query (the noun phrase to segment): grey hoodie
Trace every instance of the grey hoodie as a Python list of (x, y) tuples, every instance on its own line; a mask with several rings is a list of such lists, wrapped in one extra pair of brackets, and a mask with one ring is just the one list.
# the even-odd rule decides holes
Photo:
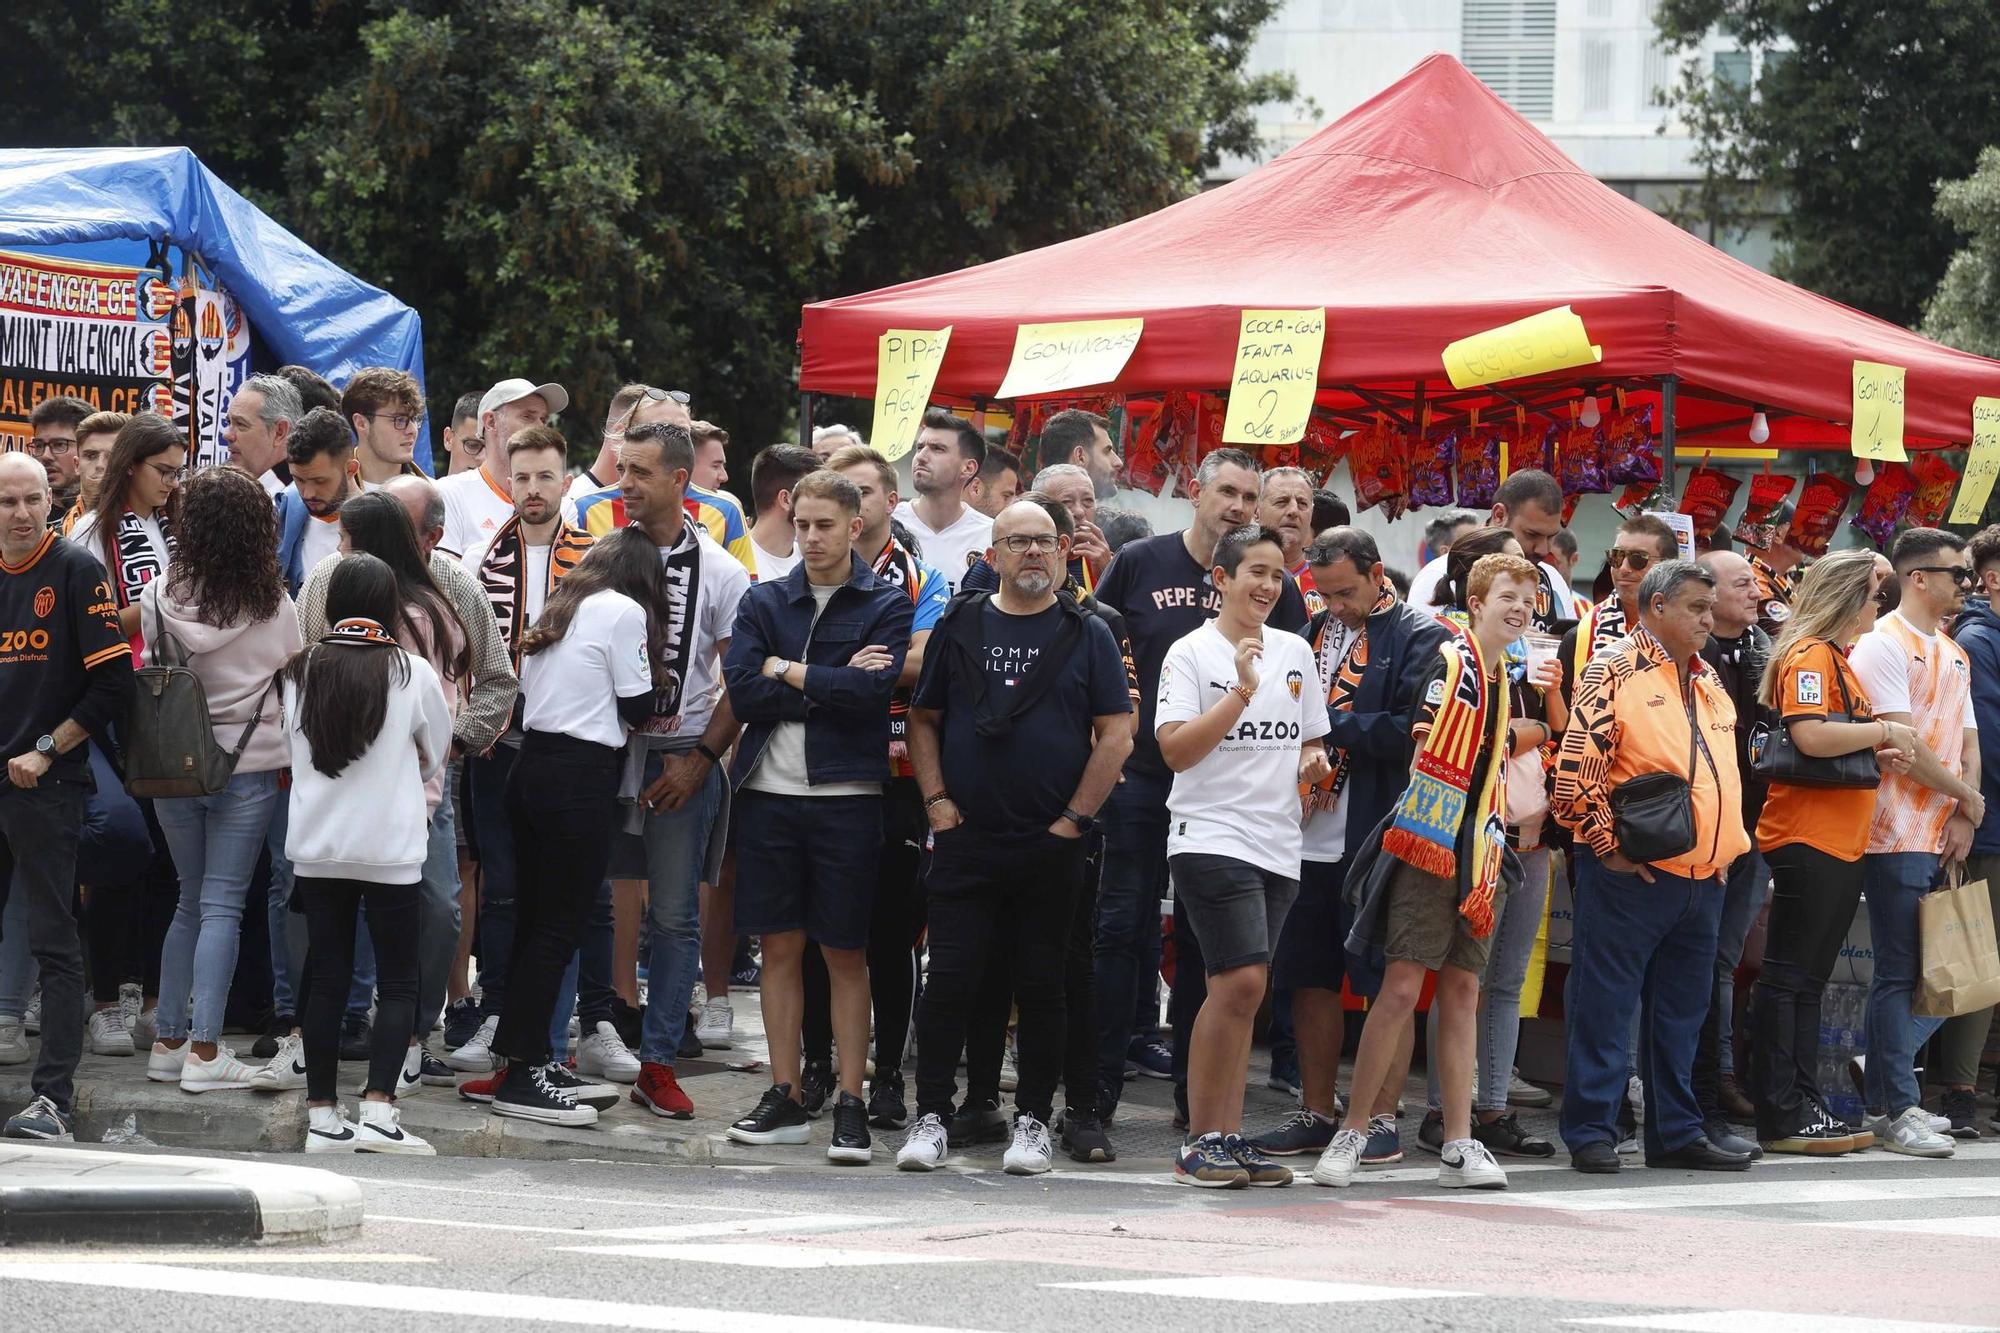
[(279, 770), (290, 765), (289, 745), (281, 724), (281, 703), (273, 678), (302, 647), (298, 617), (290, 597), (282, 597), (275, 615), (263, 621), (219, 627), (201, 622), (195, 608), (182, 605), (166, 594), (167, 578), (148, 582), (141, 597), (142, 631), (146, 637), (147, 659), (142, 665), (163, 665), (164, 636), (155, 635), (158, 625), (179, 644), (183, 664), (192, 669), (203, 684), (218, 746), (233, 751), (261, 701), (263, 715), (236, 765), (237, 773)]

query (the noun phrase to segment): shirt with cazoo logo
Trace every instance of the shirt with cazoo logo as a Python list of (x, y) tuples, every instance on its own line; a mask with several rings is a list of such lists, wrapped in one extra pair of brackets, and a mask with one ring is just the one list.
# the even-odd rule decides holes
[[(73, 715), (88, 689), (90, 670), (131, 652), (119, 629), (117, 608), (103, 569), (87, 552), (50, 531), (29, 557), (17, 565), (0, 561), (0, 757), (12, 758), (34, 750), (36, 741)], [(53, 759), (49, 773), (56, 777), (81, 777), (89, 773), (86, 747), (80, 745)]]
[[(1216, 747), (1197, 763), (1174, 776), (1170, 795), (1168, 855), (1192, 852), (1226, 856), (1295, 880), (1299, 875), (1302, 850), (1301, 808), (1296, 776), (1301, 746), (1328, 733), (1331, 724), (1311, 645), (1300, 635), (1265, 626), (1255, 695)], [(1210, 621), (1173, 643), (1160, 668), (1155, 727), (1193, 721), (1214, 706), (1237, 680), (1235, 645)]]

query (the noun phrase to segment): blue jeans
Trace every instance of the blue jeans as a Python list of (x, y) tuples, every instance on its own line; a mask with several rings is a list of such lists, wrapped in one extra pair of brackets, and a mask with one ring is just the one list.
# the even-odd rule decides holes
[(1636, 1009), (1642, 1019), (1638, 1067), (1646, 1088), (1645, 1152), (1649, 1161), (1704, 1138), (1702, 1117), (1690, 1080), (1700, 1032), (1709, 1008), (1718, 928), (1723, 896), (1719, 878), (1692, 879), (1653, 868), (1654, 882), (1608, 870), (1587, 847), (1579, 846), (1572, 963), (1566, 991), (1567, 1071), (1560, 1125), (1562, 1137), (1572, 1153), (1589, 1144), (1616, 1142), (1616, 1116), (1625, 1094), (1628, 1037)]
[(267, 917), (272, 965), (274, 1010), (277, 1016), (290, 1016), (296, 1024), (300, 1013), (304, 972), (305, 933), (302, 914), (294, 914), (290, 909), (296, 879), (284, 848), (289, 825), (289, 794), (281, 791), (275, 804), (264, 841), (270, 858), (270, 882), (267, 899)]
[(480, 849), (480, 890), (477, 921), (476, 946), (481, 1016), (497, 1016), (503, 1006), (514, 939), (516, 878), (514, 838), (505, 803), (506, 784), (519, 752), (517, 747), (498, 745), (489, 756), (469, 759), (475, 837)]
[(1097, 986), (1098, 1038), (1098, 1076), (1115, 1101), (1122, 1089), (1126, 1058), (1142, 994), (1151, 1013), (1156, 1014), (1155, 968), (1146, 971), (1146, 958), (1158, 956), (1160, 933), (1160, 904), (1168, 884), (1166, 849), (1169, 821), (1164, 792), (1150, 779), (1136, 778), (1115, 786), (1101, 813), (1105, 845), (1098, 895), (1094, 958)]
[(1946, 1019), (1913, 1015), (1912, 1002), (1920, 965), (1918, 901), (1938, 883), (1942, 859), (1934, 852), (1867, 853), (1863, 858), (1864, 892), (1873, 945), (1873, 976), (1866, 1003), (1865, 1090), (1868, 1108), (1894, 1116), (1920, 1103), (1921, 1097), (1914, 1071), (1915, 1055)]
[(1719, 925), (1712, 1001), (1716, 1014), (1717, 1057), (1720, 1074), (1734, 1075), (1733, 1042), (1734, 973), (1740, 963), (1748, 933), (1770, 893), (1771, 875), (1763, 856), (1754, 849), (1732, 864), (1725, 880), (1723, 904)]
[(278, 795), (277, 772), (235, 773), (222, 791), (210, 796), (158, 799), (154, 806), (183, 886), (163, 948), (157, 1022), (160, 1039), (214, 1042), (219, 1038), (237, 957), (244, 905)]
[[(1520, 890), (1506, 897), (1492, 938), (1482, 982), (1477, 1041), (1477, 1092), (1475, 1111), (1505, 1111), (1520, 1031), (1520, 997), (1547, 899), (1550, 874), (1550, 852), (1545, 848), (1518, 855), (1525, 876)], [(1427, 1076), (1430, 1108), (1439, 1109), (1442, 1103), (1436, 1060), (1432, 1059)], [(1438, 1052), (1438, 1006), (1429, 1008), (1427, 1050)]]
[[(712, 766), (698, 788), (679, 810), (648, 813), (643, 828), (650, 890), (646, 936), (648, 996), (642, 1030), (640, 1060), (672, 1067), (686, 1026), (688, 1006), (700, 968), (699, 884), (706, 857), (707, 845), (721, 797), (722, 774)], [(649, 786), (663, 770), (664, 752), (649, 754), (643, 781)]]
[(459, 877), (454, 803), (448, 790), (429, 820), (426, 858), (422, 868), (419, 904), (418, 981), (414, 1036), (424, 1039), (444, 1008), (450, 974), (455, 961), (460, 921)]

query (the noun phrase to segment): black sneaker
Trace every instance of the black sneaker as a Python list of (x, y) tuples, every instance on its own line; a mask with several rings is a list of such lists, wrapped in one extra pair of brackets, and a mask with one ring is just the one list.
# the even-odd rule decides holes
[(884, 1129), (902, 1129), (907, 1122), (908, 1114), (904, 1098), (904, 1082), (899, 1072), (886, 1075), (879, 1075), (872, 1081), (867, 1108), (869, 1125)]
[(948, 1125), (948, 1144), (954, 1151), (978, 1144), (1006, 1141), (1012, 1135), (1009, 1120), (993, 1099), (987, 1099), (977, 1103), (968, 1102), (953, 1115)]
[(792, 1099), (792, 1086), (786, 1082), (768, 1088), (757, 1105), (750, 1113), (731, 1124), (726, 1132), (728, 1138), (739, 1143), (802, 1145), (810, 1140), (810, 1118), (800, 1104)]
[(699, 1038), (697, 1030), (698, 1018), (696, 1013), (690, 1012), (685, 1021), (683, 1033), (676, 1051), (676, 1060), (697, 1060), (705, 1058), (705, 1049)]
[(799, 1104), (809, 1118), (818, 1118), (834, 1085), (830, 1062), (808, 1059), (803, 1063), (799, 1087)]
[(1098, 1085), (1097, 1102), (1098, 1118), (1102, 1126), (1109, 1128), (1114, 1122), (1122, 1090), (1122, 1084), (1113, 1085), (1100, 1080)]
[(1976, 1139), (1981, 1136), (1977, 1121), (1977, 1094), (1971, 1089), (1947, 1089), (1942, 1092), (1939, 1113), (1951, 1121), (1950, 1128), (1945, 1132), (1951, 1137), (1957, 1139)]
[(577, 1102), (600, 1111), (611, 1109), (623, 1100), (623, 1091), (610, 1084), (593, 1082), (582, 1078), (571, 1068), (560, 1062), (551, 1062), (546, 1068), (547, 1077), (552, 1084), (561, 1089)]
[(1251, 1146), (1270, 1156), (1295, 1156), (1320, 1153), (1330, 1145), (1338, 1125), (1302, 1107), (1293, 1111), (1278, 1128), (1248, 1140)]
[(555, 1125), (578, 1126), (595, 1124), (598, 1114), (595, 1108), (579, 1104), (568, 1092), (551, 1081), (549, 1067), (512, 1062), (501, 1080), (491, 1103), (494, 1114)]
[(1058, 1118), (1059, 1138), (1065, 1152), (1072, 1160), (1085, 1163), (1100, 1163), (1116, 1161), (1116, 1154), (1098, 1117), (1065, 1108)]
[(480, 1002), (469, 996), (448, 1006), (444, 1021), (444, 1045), (449, 1049), (454, 1049), (469, 1040), (477, 1031), (483, 1019)]
[(1553, 1142), (1522, 1130), (1515, 1113), (1510, 1112), (1489, 1123), (1479, 1123), (1476, 1118), (1472, 1128), (1472, 1138), (1484, 1146), (1494, 1155), (1528, 1158), (1552, 1158), (1556, 1151)]
[(372, 1054), (371, 1025), (364, 1019), (344, 1019), (338, 1054), (339, 1060), (369, 1060)]
[(841, 1164), (868, 1164), (872, 1159), (872, 1140), (868, 1131), (869, 1115), (867, 1106), (853, 1094), (842, 1091), (838, 1095), (833, 1114), (833, 1130), (827, 1153), (829, 1161)]
[(423, 1086), (446, 1087), (455, 1087), (458, 1081), (459, 1074), (424, 1048), (420, 1058), (419, 1081)]
[(1445, 1142), (1441, 1112), (1435, 1110), (1427, 1111), (1420, 1125), (1417, 1136), (1418, 1145), (1431, 1153), (1441, 1155)]
[(297, 1027), (297, 1019), (295, 1015), (281, 1014), (276, 1016), (264, 1033), (253, 1043), (250, 1052), (254, 1058), (268, 1061), (276, 1056), (280, 1041)]

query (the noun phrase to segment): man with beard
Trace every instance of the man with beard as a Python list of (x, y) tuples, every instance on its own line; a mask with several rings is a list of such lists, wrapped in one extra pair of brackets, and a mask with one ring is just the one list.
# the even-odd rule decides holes
[(52, 490), (52, 516), (59, 518), (75, 503), (79, 489), (79, 426), (94, 410), (85, 400), (69, 395), (58, 395), (39, 402), (30, 413), (31, 436), (25, 451), (45, 467)]
[(338, 509), (351, 494), (359, 493), (360, 481), (354, 458), (354, 437), (337, 412), (318, 407), (301, 418), (291, 431), (285, 450), (293, 480), (278, 497), (280, 566), (293, 597), (297, 596), (309, 571), (339, 548)]
[[(1116, 495), (1116, 475), (1124, 463), (1111, 439), (1107, 418), (1079, 409), (1068, 409), (1054, 414), (1044, 423), (1040, 440), (1040, 456), (1049, 462), (1074, 465), (1084, 470), (1091, 482), (1096, 500), (1107, 501)], [(1041, 476), (1037, 477), (1037, 488), (1047, 491)]]
[(978, 475), (987, 448), (980, 434), (967, 422), (940, 408), (927, 410), (912, 458), (912, 481), (918, 497), (899, 504), (891, 516), (915, 536), (924, 559), (940, 571), (954, 594), (971, 566), (989, 548), (993, 521), (965, 502), (964, 487)]
[(453, 474), (437, 484), (445, 505), (446, 518), (442, 549), (455, 558), (463, 555), (513, 519), (516, 513), (509, 491), (509, 459), (505, 447), (517, 434), (531, 427), (545, 427), (551, 417), (568, 407), (568, 394), (561, 385), (516, 378), (501, 381), (490, 388), (479, 403), (481, 462), (477, 468)]

